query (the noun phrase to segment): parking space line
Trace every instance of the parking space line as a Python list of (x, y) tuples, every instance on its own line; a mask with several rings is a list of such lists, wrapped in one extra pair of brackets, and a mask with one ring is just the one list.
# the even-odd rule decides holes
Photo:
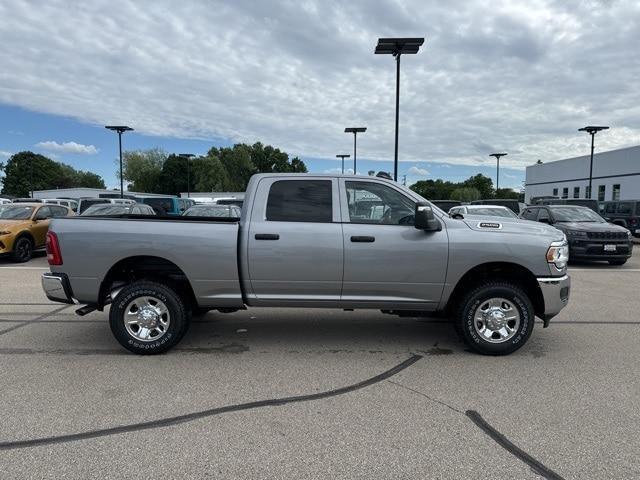
[(295, 403), (312, 401), (337, 396), (356, 391), (380, 382), (396, 375), (420, 360), (423, 356), (415, 354), (399, 364), (380, 374), (360, 382), (343, 387), (318, 393), (264, 400), (213, 408), (197, 412), (144, 422), (72, 434), (37, 438), (25, 440), (0, 442), (0, 450), (7, 450), (63, 443), (132, 432), (166, 427), (189, 422), (226, 413), (248, 410), (264, 407), (272, 407)]

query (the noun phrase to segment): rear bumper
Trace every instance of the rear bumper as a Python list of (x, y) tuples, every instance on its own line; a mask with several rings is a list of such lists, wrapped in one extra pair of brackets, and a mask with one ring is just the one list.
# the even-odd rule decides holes
[(541, 317), (544, 322), (544, 327), (548, 326), (549, 320), (559, 313), (567, 304), (570, 296), (570, 286), (571, 282), (568, 274), (561, 277), (546, 277), (537, 279), (544, 301), (544, 313)]
[(41, 279), (42, 287), (48, 299), (57, 302), (70, 304), (74, 304), (71, 288), (66, 274), (62, 273), (53, 273), (47, 272), (42, 275)]

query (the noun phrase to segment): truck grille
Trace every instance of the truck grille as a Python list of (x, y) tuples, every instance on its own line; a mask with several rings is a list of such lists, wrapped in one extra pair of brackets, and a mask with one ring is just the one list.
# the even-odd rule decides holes
[(592, 239), (607, 240), (625, 240), (629, 237), (626, 232), (588, 232), (588, 238)]

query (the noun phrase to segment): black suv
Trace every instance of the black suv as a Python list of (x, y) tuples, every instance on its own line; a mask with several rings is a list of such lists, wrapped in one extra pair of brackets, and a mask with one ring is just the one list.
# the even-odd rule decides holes
[(623, 265), (632, 255), (633, 242), (629, 231), (623, 227), (607, 223), (602, 217), (587, 207), (564, 205), (548, 205), (544, 206), (528, 206), (520, 215), (522, 219), (537, 221), (552, 225), (565, 233), (569, 244), (570, 260), (605, 260), (614, 265)]
[(600, 214), (608, 221), (615, 224), (620, 225), (630, 230), (633, 235), (640, 236), (640, 200), (622, 200), (618, 201), (609, 201), (601, 202), (600, 207)]

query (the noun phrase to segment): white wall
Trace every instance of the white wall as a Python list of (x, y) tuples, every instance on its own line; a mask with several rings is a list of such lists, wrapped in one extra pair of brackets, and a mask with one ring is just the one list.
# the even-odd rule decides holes
[[(636, 146), (607, 152), (595, 153), (594, 158), (592, 188), (592, 199), (598, 199), (598, 186), (605, 185), (605, 200), (612, 200), (613, 184), (621, 184), (620, 199), (640, 199), (640, 146)], [(585, 198), (585, 194), (589, 175), (589, 154), (585, 156), (533, 165), (526, 168), (525, 202), (529, 202), (532, 197), (553, 195), (553, 189), (558, 187), (558, 196), (561, 197), (563, 188), (569, 187), (569, 198), (573, 198), (573, 187), (580, 187), (580, 198)], [(616, 177), (611, 175), (621, 175)]]

